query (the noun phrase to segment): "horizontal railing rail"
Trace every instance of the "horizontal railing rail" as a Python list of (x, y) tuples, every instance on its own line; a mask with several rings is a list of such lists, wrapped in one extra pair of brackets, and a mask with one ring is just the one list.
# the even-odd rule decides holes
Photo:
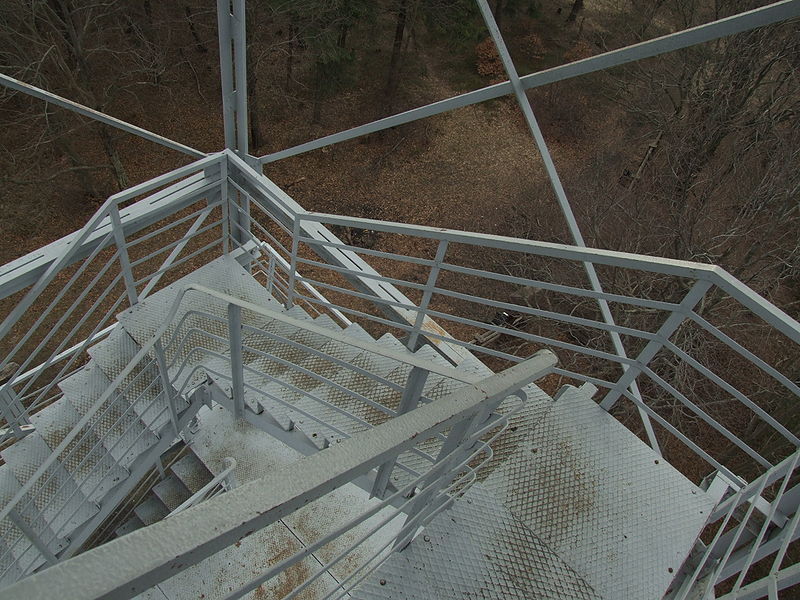
[[(86, 349), (106, 336), (113, 330), (116, 314), (152, 292), (166, 273), (181, 268), (200, 255), (222, 245), (227, 224), (224, 220), (219, 173), (224, 155), (215, 155), (180, 168), (110, 197), (81, 230), (40, 250), (0, 268), (0, 298), (10, 303), (10, 294), (25, 294), (11, 307), (0, 325), (0, 335), (8, 349), (0, 361), (0, 369), (15, 364), (15, 372), (3, 386), (1, 407), (9, 430), (20, 438), (32, 414), (56, 398), (55, 386), (85, 363)], [(23, 414), (14, 415), (5, 408), (10, 401), (25, 406)]]
[(210, 481), (198, 490), (190, 497), (169, 513), (166, 517), (171, 517), (182, 512), (187, 509), (192, 507), (221, 493), (233, 489), (235, 484), (233, 473), (237, 465), (236, 459), (227, 456), (224, 460), (225, 468)]
[[(782, 438), (784, 445), (777, 444), (777, 456), (790, 454), (800, 443), (800, 438), (753, 395), (760, 390), (743, 391), (719, 359), (711, 364), (681, 337), (713, 339), (714, 349), (752, 366), (759, 382), (769, 380), (776, 391), (796, 400), (800, 395), (800, 385), (746, 345), (737, 333), (715, 325), (703, 310), (725, 296), (757, 326), (766, 327), (796, 351), (800, 340), (800, 324), (717, 266), (560, 244), (317, 213), (297, 213), (294, 232), (302, 231), (306, 222), (383, 235), (384, 246), (321, 240), (301, 233), (292, 238), (289, 272), (293, 274), (287, 305), (299, 301), (339, 310), (352, 319), (368, 320), (403, 330), (412, 346), (419, 337), (447, 339), (449, 343), (486, 356), (516, 362), (526, 355), (475, 342), (480, 336), (449, 336), (420, 329), (421, 317), (430, 317), (448, 328), (503, 336), (524, 348), (553, 347), (570, 353), (557, 374), (576, 381), (587, 381), (607, 389), (601, 403), (607, 411), (615, 407), (619, 398), (625, 398), (710, 464), (734, 480), (744, 482), (753, 475), (753, 468), (768, 469), (774, 464), (773, 449), (758, 449), (718, 413), (705, 408), (713, 398), (735, 403)], [(615, 273), (633, 273), (678, 290), (670, 301), (625, 293), (606, 284), (608, 294), (587, 289), (579, 278), (569, 281), (570, 268), (588, 262)], [(305, 248), (319, 256), (321, 247), (349, 252), (376, 262), (376, 271), (357, 275), (416, 293), (415, 301), (377, 298), (347, 284), (348, 267), (310, 258)], [(684, 433), (666, 417), (668, 402), (673, 402), (737, 452), (738, 469), (729, 466), (702, 446), (702, 441)], [(470, 264), (468, 249), (490, 249), (531, 265), (517, 273), (504, 272), (503, 265)], [(393, 236), (429, 242), (428, 255), (408, 256), (392, 249)], [(585, 299), (606, 299), (616, 311), (613, 324), (587, 314)], [(367, 303), (403, 309), (416, 316), (409, 325), (393, 322), (368, 308)], [(601, 336), (613, 332), (626, 341), (628, 358), (618, 355)], [(497, 315), (510, 314), (510, 321), (494, 321), (475, 315), (488, 309)], [(326, 302), (302, 291), (302, 283), (324, 292), (331, 300)], [(566, 328), (588, 337), (589, 343), (569, 339), (558, 333)], [(644, 400), (633, 396), (627, 388), (635, 381), (648, 392)], [(692, 388), (700, 379), (709, 398), (693, 398)], [(521, 291), (528, 294), (526, 301), (512, 295)], [(753, 461), (744, 468), (743, 459)], [(542, 261), (555, 261), (547, 267)]]

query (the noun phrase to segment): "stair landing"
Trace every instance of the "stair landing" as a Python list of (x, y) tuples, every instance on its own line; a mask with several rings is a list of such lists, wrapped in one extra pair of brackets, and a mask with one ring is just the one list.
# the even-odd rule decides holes
[[(367, 493), (349, 483), (262, 530), (255, 533), (140, 595), (138, 599), (182, 600), (225, 597), (228, 591), (239, 588), (272, 566), (365, 511), (377, 500), (370, 500)], [(242, 485), (259, 478), (279, 467), (301, 459), (302, 455), (262, 431), (243, 421), (235, 422), (230, 412), (217, 404), (212, 409), (204, 408), (198, 413), (200, 428), (191, 443), (192, 450), (215, 475), (223, 469), (226, 456), (235, 457), (237, 464), (234, 473), (237, 483)], [(328, 544), (315, 553), (264, 584), (243, 598), (281, 598), (332, 559), (389, 514), (384, 509), (363, 523)], [(402, 519), (396, 518), (352, 554), (325, 573), (298, 598), (323, 598), (354, 570), (392, 540), (402, 525)]]
[(593, 386), (575, 388), (568, 385), (533, 431), (526, 443), (518, 445), (514, 455), (487, 477), (485, 484), (509, 509), (513, 515), (528, 527), (563, 559), (573, 567), (606, 600), (656, 600), (662, 598), (692, 547), (714, 505), (714, 500), (692, 483), (592, 400)]

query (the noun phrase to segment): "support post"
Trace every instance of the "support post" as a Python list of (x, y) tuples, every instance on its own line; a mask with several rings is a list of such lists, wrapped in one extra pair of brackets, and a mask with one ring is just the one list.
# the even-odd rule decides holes
[(407, 344), (407, 348), (412, 351), (416, 350), (416, 346), (425, 317), (428, 306), (435, 287), (448, 244), (448, 240), (441, 240), (438, 246), (434, 259), (419, 306), (417, 310), (417, 315)]
[[(245, 161), (250, 161), (248, 139), (247, 77), (246, 50), (246, 19), (245, 0), (217, 0), (217, 6), (223, 115), (225, 146)], [(250, 224), (250, 197), (239, 192), (232, 194), (228, 191), (223, 191), (234, 205), (230, 203), (228, 217), (231, 221), (232, 239), (241, 246), (249, 240)], [(221, 181), (224, 188), (227, 184), (227, 176)], [(249, 269), (250, 263), (244, 267)]]
[(287, 310), (292, 307), (295, 290), (297, 270), (297, 263), (299, 244), (299, 238), (301, 234), (301, 220), (296, 216), (293, 224), (292, 243), (290, 261), (290, 267), (288, 275), (287, 288), (287, 294), (285, 306)]
[(161, 339), (157, 339), (154, 345), (154, 349), (163, 391), (167, 400), (175, 437), (179, 437), (180, 433), (178, 414), (176, 404), (176, 397), (170, 379), (167, 366), (166, 358)]
[[(428, 370), (416, 366), (411, 369), (399, 405), (397, 412), (397, 416), (405, 414), (417, 407), (426, 383), (429, 374)], [(371, 497), (383, 498), (389, 483), (390, 476), (393, 471), (398, 457), (395, 456), (380, 466), (378, 470), (371, 494)]]
[(138, 294), (136, 290), (135, 283), (122, 224), (118, 205), (113, 203), (109, 210), (109, 214), (114, 238), (117, 248), (127, 295), (131, 306), (138, 304)]
[(268, 293), (272, 295), (274, 283), (275, 273), (275, 267), (276, 259), (274, 254), (270, 250), (269, 254), (267, 274), (267, 284), (266, 288)]
[(229, 304), (228, 309), (228, 317), (230, 348), (232, 389), (232, 401), (234, 418), (238, 420), (243, 417), (244, 407), (243, 351), (241, 312), (241, 307), (235, 304)]

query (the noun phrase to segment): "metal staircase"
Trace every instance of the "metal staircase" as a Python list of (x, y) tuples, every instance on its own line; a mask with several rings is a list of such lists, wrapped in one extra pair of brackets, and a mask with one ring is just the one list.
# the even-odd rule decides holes
[[(1, 75), (0, 83), (190, 155), (196, 161), (110, 197), (82, 229), (0, 268), (0, 298), (9, 308), (0, 325), (0, 415), (0, 598), (272, 598), (696, 600), (777, 598), (799, 583), (800, 434), (785, 413), (800, 396), (791, 360), (800, 344), (800, 323), (717, 266), (586, 248), (524, 90), (798, 16), (800, 0), (784, 2), (522, 78), (518, 76), (485, 0), (477, 0), (510, 80), (267, 156), (253, 157), (247, 149), (244, 1), (218, 1), (226, 149), (209, 155)], [(261, 173), (261, 164), (456, 108), (514, 92), (545, 162), (575, 246), (307, 211)], [(334, 236), (335, 228), (369, 230), (377, 245)], [(650, 290), (677, 289), (669, 298), (650, 297)], [(645, 286), (615, 287), (615, 282), (642, 280)]]

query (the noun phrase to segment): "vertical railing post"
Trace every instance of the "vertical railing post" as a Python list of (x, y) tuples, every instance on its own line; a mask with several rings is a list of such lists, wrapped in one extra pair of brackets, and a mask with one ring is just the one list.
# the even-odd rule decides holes
[(295, 290), (294, 291), (297, 272), (297, 263), (299, 243), (299, 239), (301, 232), (301, 216), (295, 213), (293, 225), (292, 243), (290, 261), (290, 267), (288, 276), (286, 306), (287, 310), (292, 307)]
[(426, 315), (426, 311), (435, 287), (448, 244), (448, 240), (440, 240), (426, 283), (423, 294), (418, 307), (415, 322), (409, 336), (407, 346), (411, 351), (415, 350), (422, 326)]
[[(397, 416), (404, 414), (416, 408), (422, 395), (429, 373), (427, 369), (414, 366), (409, 374), (397, 411)], [(374, 484), (371, 493), (371, 497), (383, 498), (389, 483), (390, 476), (393, 471), (398, 457), (395, 456), (381, 465), (378, 470)]]
[(269, 247), (269, 255), (267, 273), (267, 284), (266, 288), (268, 293), (271, 295), (273, 290), (275, 274), (276, 264), (276, 259), (273, 251)]
[(165, 354), (160, 337), (154, 344), (154, 351), (164, 394), (169, 406), (170, 416), (176, 438), (179, 437), (180, 433), (178, 416), (176, 402), (176, 395), (170, 380)]
[(414, 526), (411, 532), (397, 538), (394, 544), (395, 549), (402, 549), (411, 541), (415, 528), (423, 524), (432, 513), (450, 501), (449, 497), (440, 502), (435, 501), (437, 496), (452, 479), (455, 474), (452, 469), (466, 456), (472, 451), (474, 443), (465, 444), (484, 424), (503, 399), (501, 398), (485, 404), (476, 413), (452, 426), (435, 460), (434, 467), (445, 463), (443, 469), (423, 478), (418, 486), (425, 489), (415, 499), (409, 507), (403, 529)]
[(12, 508), (9, 512), (9, 518), (14, 525), (21, 531), (36, 548), (50, 565), (56, 564), (58, 560), (54, 553), (52, 552), (35, 532), (25, 521), (21, 516), (16, 509)]
[[(244, 160), (248, 161), (249, 141), (247, 94), (246, 10), (244, 0), (217, 0), (218, 31), (219, 35), (221, 87), (222, 89), (225, 146)], [(236, 213), (228, 216), (232, 219), (233, 240), (243, 245), (249, 240), (250, 224), (250, 197), (238, 191), (227, 196), (236, 203)], [(245, 267), (249, 269), (252, 263), (248, 262)]]
[(223, 160), (220, 161), (220, 170), (219, 174), (220, 186), (220, 196), (222, 219), (223, 251), (224, 255), (228, 255), (230, 251), (230, 244), (233, 233), (230, 216), (228, 170), (228, 166), (227, 155), (223, 154)]
[(0, 414), (4, 419), (16, 438), (20, 439), (34, 430), (29, 427), (22, 428), (25, 425), (30, 425), (30, 420), (27, 411), (20, 400), (12, 386), (11, 381), (19, 367), (18, 363), (10, 362), (0, 371)]
[(113, 203), (109, 210), (109, 215), (112, 227), (112, 232), (117, 248), (127, 295), (131, 306), (138, 304), (138, 294), (136, 290), (134, 277), (128, 253), (127, 245), (122, 224), (118, 205)]
[(703, 297), (712, 285), (710, 281), (698, 280), (684, 297), (680, 304), (680, 308), (670, 314), (655, 334), (656, 338), (649, 341), (645, 347), (635, 359), (635, 364), (626, 369), (613, 388), (606, 395), (600, 403), (601, 407), (607, 411), (611, 409), (625, 390), (631, 386), (642, 371), (663, 347), (664, 343), (671, 337)]
[(228, 318), (230, 349), (233, 413), (236, 420), (242, 418), (244, 410), (244, 387), (242, 335), (241, 307), (232, 303), (228, 305)]

